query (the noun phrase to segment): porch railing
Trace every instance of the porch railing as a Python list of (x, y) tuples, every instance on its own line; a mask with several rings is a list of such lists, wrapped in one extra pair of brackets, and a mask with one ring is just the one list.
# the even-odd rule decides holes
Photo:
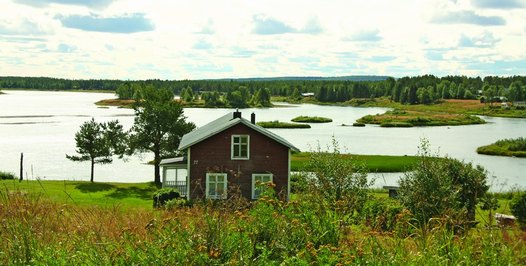
[(187, 189), (186, 184), (187, 184), (186, 181), (166, 181), (163, 183), (163, 187), (165, 187), (176, 188), (179, 192), (181, 196), (186, 196)]

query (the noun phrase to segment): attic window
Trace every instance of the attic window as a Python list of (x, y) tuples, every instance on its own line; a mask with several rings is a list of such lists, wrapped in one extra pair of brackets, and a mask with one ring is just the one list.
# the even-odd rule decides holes
[(249, 158), (249, 135), (232, 135), (231, 144), (231, 159), (234, 160), (248, 160)]

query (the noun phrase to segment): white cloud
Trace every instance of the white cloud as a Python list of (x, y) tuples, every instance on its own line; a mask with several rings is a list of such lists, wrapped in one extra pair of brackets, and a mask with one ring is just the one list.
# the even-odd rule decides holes
[[(311, 0), (263, 1), (228, 0), (224, 1), (162, 1), (101, 0), (93, 1), (67, 0), (0, 0), (0, 50), (4, 56), (0, 62), (3, 75), (136, 79), (155, 78), (167, 79), (313, 75), (325, 76), (355, 74), (376, 74), (400, 76), (422, 74), (461, 74), (491, 75), (498, 71), (484, 66), (485, 62), (503, 62), (507, 69), (526, 60), (526, 48), (522, 39), (526, 32), (526, 17), (514, 1), (462, 0), (455, 1), (381, 0), (376, 1), (332, 0), (328, 3)], [(481, 60), (467, 60), (473, 57)]]

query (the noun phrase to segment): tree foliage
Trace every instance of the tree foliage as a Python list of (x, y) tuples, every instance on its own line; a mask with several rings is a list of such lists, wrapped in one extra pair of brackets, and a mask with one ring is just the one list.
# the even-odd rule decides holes
[(340, 207), (349, 212), (360, 211), (363, 207), (367, 199), (367, 190), (370, 184), (367, 180), (367, 174), (363, 167), (355, 161), (342, 156), (338, 142), (333, 137), (332, 142), (332, 147), (328, 147), (324, 150), (318, 145), (317, 149), (311, 153), (308, 163), (308, 168), (312, 172), (313, 178), (310, 179), (311, 187), (315, 193), (319, 195), (330, 204), (335, 207)]
[[(205, 102), (207, 106), (217, 106), (222, 103), (227, 106), (238, 107), (244, 106), (252, 100), (257, 92), (267, 88), (269, 95), (295, 98), (299, 95), (294, 91), (314, 93), (317, 100), (323, 102), (343, 102), (357, 98), (390, 97), (393, 101), (408, 104), (413, 104), (427, 102), (430, 95), (432, 99), (469, 99), (479, 97), (483, 95), (488, 99), (504, 96), (513, 101), (526, 101), (526, 76), (512, 76), (506, 77), (488, 76), (483, 78), (479, 77), (453, 76), (437, 77), (430, 75), (396, 78), (371, 76), (364, 78), (313, 78), (305, 77), (295, 78), (255, 79), (186, 80), (160, 80), (156, 79), (146, 80), (125, 81), (117, 80), (74, 80), (50, 78), (22, 77), (0, 77), (0, 88), (15, 88), (49, 90), (110, 90), (115, 91), (120, 99), (130, 99), (135, 96), (138, 87), (151, 86), (158, 89), (167, 89), (176, 94), (188, 94), (182, 100), (196, 100), (195, 96), (215, 91), (220, 95), (220, 101)], [(433, 94), (429, 93), (432, 89)]]
[(524, 192), (517, 193), (513, 198), (511, 202), (510, 208), (512, 213), (517, 219), (522, 228), (526, 228), (526, 191), (522, 191)]
[(91, 161), (91, 166), (90, 181), (94, 183), (94, 164), (107, 164), (113, 161), (112, 155), (123, 155), (126, 148), (126, 135), (121, 124), (116, 120), (104, 123), (99, 123), (92, 119), (82, 124), (79, 131), (75, 134), (76, 148), (77, 146), (76, 153), (80, 155), (66, 155), (66, 158), (73, 161)]
[(183, 135), (191, 131), (195, 128), (194, 124), (186, 121), (182, 107), (178, 101), (174, 101), (174, 95), (169, 89), (156, 89), (151, 86), (141, 87), (141, 99), (137, 99), (134, 109), (135, 111), (135, 117), (134, 124), (131, 129), (130, 143), (131, 147), (134, 152), (152, 152), (154, 155), (154, 180), (157, 185), (161, 183), (159, 165), (162, 158), (175, 155), (181, 139)]
[(420, 224), (424, 225), (432, 218), (440, 218), (454, 214), (461, 219), (465, 224), (475, 220), (475, 210), (478, 203), (485, 195), (489, 188), (487, 181), (487, 172), (480, 166), (475, 167), (470, 163), (465, 163), (455, 159), (449, 158), (438, 158), (438, 156), (431, 154), (428, 140), (422, 140), (419, 152), (420, 160), (415, 170), (407, 173), (399, 180), (400, 186), (399, 194), (401, 203), (412, 212)]

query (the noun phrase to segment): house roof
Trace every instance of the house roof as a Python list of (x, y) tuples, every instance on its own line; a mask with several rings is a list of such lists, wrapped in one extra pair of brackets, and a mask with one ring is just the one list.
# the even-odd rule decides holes
[(176, 157), (172, 158), (162, 159), (160, 163), (161, 167), (162, 165), (177, 164), (185, 164), (186, 162), (186, 157)]
[(231, 127), (240, 123), (266, 136), (291, 149), (295, 151), (300, 151), (295, 146), (283, 138), (272, 132), (262, 127), (252, 123), (248, 120), (243, 118), (233, 118), (233, 113), (229, 113), (193, 131), (184, 135), (181, 140), (178, 150), (183, 150), (210, 137)]

